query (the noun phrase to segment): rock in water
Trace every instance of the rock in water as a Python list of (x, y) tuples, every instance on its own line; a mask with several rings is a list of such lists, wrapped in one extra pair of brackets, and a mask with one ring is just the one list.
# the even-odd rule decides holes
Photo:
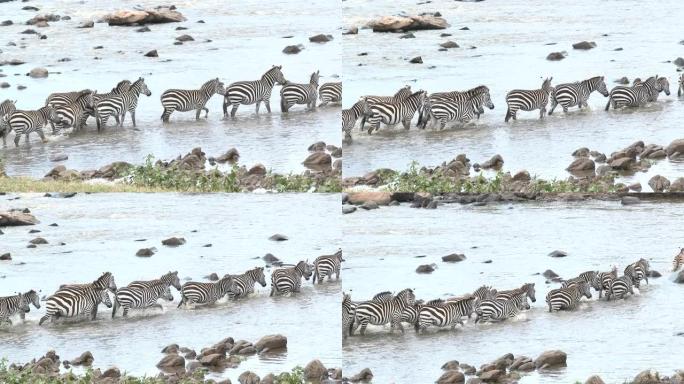
[(310, 42), (321, 43), (325, 43), (333, 40), (333, 36), (331, 35), (319, 34), (308, 38)]
[(445, 256), (442, 257), (442, 261), (447, 262), (458, 262), (462, 261), (466, 259), (466, 256), (462, 254), (458, 254), (455, 253)]
[(279, 241), (277, 242), (283, 241), (287, 241), (289, 238), (286, 236), (282, 234), (278, 234), (278, 233), (269, 237), (269, 240), (274, 241)]
[(136, 24), (149, 24), (158, 23), (179, 22), (187, 20), (181, 13), (170, 7), (158, 7), (153, 9), (139, 10), (119, 10), (109, 14), (104, 17), (104, 20), (111, 26), (117, 25), (122, 26), (128, 26)]
[(535, 360), (534, 364), (537, 369), (544, 369), (564, 367), (567, 366), (566, 359), (567, 361), (567, 355), (565, 352), (558, 350), (552, 350), (550, 351), (545, 351)]
[(587, 50), (595, 48), (597, 45), (595, 42), (583, 41), (582, 42), (576, 43), (572, 45), (573, 47), (573, 49), (583, 50)]
[(416, 15), (410, 16), (384, 16), (371, 21), (368, 25), (375, 32), (393, 32), (415, 30), (444, 29), (450, 27), (446, 20), (443, 18), (432, 15), (426, 15), (422, 16)]
[(556, 258), (565, 257), (568, 255), (567, 252), (559, 250), (555, 250), (548, 254), (548, 256)]
[(44, 68), (40, 67), (38, 67), (33, 69), (29, 72), (29, 76), (32, 78), (47, 78), (48, 76), (48, 70)]
[(9, 226), (19, 226), (34, 225), (40, 222), (29, 212), (18, 211), (14, 210), (5, 212), (0, 212), (0, 227)]
[(258, 341), (256, 342), (254, 346), (259, 353), (266, 352), (281, 350), (287, 348), (287, 337), (282, 335), (276, 334), (274, 335), (268, 335), (263, 337)]
[(186, 242), (185, 238), (172, 237), (162, 241), (162, 245), (173, 247), (179, 246), (185, 244)]

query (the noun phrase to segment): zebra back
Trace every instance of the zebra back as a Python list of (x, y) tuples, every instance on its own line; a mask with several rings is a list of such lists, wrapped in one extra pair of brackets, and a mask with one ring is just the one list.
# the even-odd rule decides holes
[(672, 272), (677, 271), (683, 264), (684, 266), (684, 248), (681, 248), (680, 252), (674, 257), (673, 262), (673, 267)]
[(157, 283), (162, 282), (169, 286), (173, 286), (175, 288), (180, 291), (181, 290), (181, 286), (177, 271), (171, 271), (161, 276), (159, 279), (144, 281), (134, 281), (128, 284), (128, 288), (148, 288)]
[(329, 82), (321, 85), (319, 89), (319, 98), (323, 103), (336, 102), (342, 102), (342, 82)]
[(405, 99), (413, 94), (409, 85), (406, 85), (398, 90), (393, 96), (364, 96), (369, 104), (389, 102), (397, 102), (401, 101)]
[(535, 283), (525, 283), (519, 288), (505, 291), (501, 291), (497, 293), (497, 299), (505, 299), (510, 300), (519, 295), (523, 294), (530, 298), (531, 302), (536, 302), (535, 293)]

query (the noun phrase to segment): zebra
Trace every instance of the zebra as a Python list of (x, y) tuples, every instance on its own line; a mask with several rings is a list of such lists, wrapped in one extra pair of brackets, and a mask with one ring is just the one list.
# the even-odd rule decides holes
[(608, 111), (611, 106), (615, 109), (625, 106), (633, 107), (637, 107), (645, 105), (651, 99), (653, 94), (656, 94), (663, 90), (662, 83), (658, 81), (658, 76), (656, 75), (643, 82), (635, 80), (635, 85), (631, 86), (615, 86), (610, 92), (609, 99), (604, 110)]
[[(400, 318), (400, 322), (404, 323), (408, 323), (414, 325), (419, 321), (419, 315), (421, 308), (427, 304), (422, 300), (416, 300), (413, 304), (408, 306), (403, 310)], [(431, 305), (435, 304), (436, 300), (434, 300), (429, 302), (430, 306)]]
[[(657, 86), (649, 91), (649, 95), (646, 102), (652, 102), (657, 101), (659, 96), (660, 92), (665, 92), (666, 95), (670, 96), (669, 86), (669, 82), (666, 77), (660, 77), (656, 76), (657, 80), (655, 81)], [(644, 82), (639, 78), (635, 78), (632, 85), (633, 86), (644, 84)], [(647, 81), (651, 79), (650, 77)]]
[(582, 296), (584, 296), (590, 300), (592, 296), (590, 291), (591, 287), (589, 283), (583, 280), (575, 282), (561, 288), (551, 290), (546, 296), (546, 302), (549, 308), (549, 312), (558, 311), (563, 309), (566, 310), (572, 310), (576, 308)]
[(601, 298), (604, 292), (609, 292), (611, 284), (613, 280), (617, 279), (617, 267), (613, 267), (611, 271), (607, 272), (599, 272), (596, 276), (594, 282), (591, 284), (594, 286), (600, 287), (598, 291), (599, 293), (599, 299)]
[(361, 97), (351, 108), (342, 110), (342, 130), (345, 135), (345, 140), (351, 140), (351, 133), (357, 120), (361, 117), (365, 118), (366, 117), (371, 115), (371, 111), (366, 97)]
[(679, 83), (678, 92), (678, 97), (681, 97), (684, 93), (684, 72), (680, 77), (678, 83)]
[(493, 300), (485, 300), (480, 303), (475, 310), (476, 316), (475, 323), (494, 320), (499, 321), (515, 316), (523, 309), (529, 309), (530, 306), (527, 300), (527, 292), (521, 292), (512, 296), (500, 296)]
[(89, 284), (78, 284), (63, 286), (46, 300), (46, 313), (39, 321), (40, 326), (48, 319), (52, 322), (60, 317), (73, 317), (83, 314), (90, 313), (90, 317), (91, 321), (96, 319), (99, 304), (104, 303), (107, 308), (112, 308), (112, 303), (109, 297), (108, 291), (116, 288), (113, 276), (110, 272), (106, 272), (96, 280)]
[(14, 144), (18, 147), (22, 134), (26, 136), (26, 143), (29, 144), (29, 134), (36, 131), (44, 144), (47, 141), (43, 132), (43, 126), (49, 122), (59, 123), (60, 119), (56, 112), (55, 108), (50, 106), (46, 106), (34, 111), (17, 110), (11, 114), (7, 122), (9, 126), (9, 130), (15, 130)]
[(61, 130), (72, 126), (74, 130), (80, 130), (84, 125), (88, 115), (87, 111), (92, 111), (95, 106), (94, 96), (93, 96), (96, 91), (85, 90), (75, 100), (65, 105), (60, 105), (55, 107), (55, 110), (61, 121), (57, 125)]
[(16, 100), (5, 99), (1, 104), (0, 102), (0, 116), (9, 115), (11, 115), (15, 110), (16, 112)]
[(650, 263), (646, 260), (642, 258), (638, 261), (628, 265), (625, 269), (624, 274), (630, 277), (634, 286), (639, 289), (641, 280), (645, 280), (648, 285), (648, 278)]
[(270, 296), (274, 296), (275, 293), (286, 294), (300, 291), (301, 283), (301, 278), (303, 277), (308, 281), (312, 274), (312, 268), (308, 263), (308, 259), (307, 261), (299, 261), (295, 267), (275, 269), (271, 275), (271, 289)]
[(421, 307), (418, 316), (418, 320), (415, 324), (415, 329), (417, 333), (431, 325), (440, 327), (449, 326), (453, 330), (457, 324), (463, 324), (462, 317), (469, 317), (474, 311), (474, 303), (476, 299), (473, 295), (469, 297), (458, 301), (448, 301), (434, 300)]
[(119, 306), (123, 308), (123, 317), (127, 317), (129, 310), (133, 308), (140, 309), (145, 309), (151, 307), (162, 309), (161, 305), (157, 303), (157, 300), (162, 299), (169, 301), (173, 301), (173, 296), (170, 290), (170, 286), (162, 281), (160, 281), (145, 288), (137, 288), (125, 287), (118, 290), (115, 295), (113, 304), (112, 315), (114, 319)]
[(684, 266), (684, 248), (681, 248), (680, 252), (674, 257), (673, 262), (673, 267), (672, 271), (674, 272), (678, 270), (683, 264)]
[(171, 271), (161, 276), (159, 279), (144, 281), (134, 281), (128, 284), (127, 288), (140, 289), (148, 289), (154, 285), (159, 283), (163, 283), (168, 286), (172, 286), (179, 291), (181, 290), (181, 286), (177, 271)]
[(161, 96), (161, 100), (164, 110), (161, 116), (162, 122), (168, 122), (171, 114), (176, 110), (184, 112), (196, 110), (196, 120), (199, 120), (201, 111), (206, 111), (205, 118), (208, 116), (208, 110), (205, 106), (209, 99), (215, 94), (225, 94), (224, 84), (216, 78), (203, 83), (199, 90), (171, 89), (164, 91)]
[(318, 107), (324, 106), (330, 103), (342, 103), (342, 82), (329, 82), (321, 85), (319, 89), (319, 98), (321, 102)]
[(587, 271), (578, 275), (577, 277), (566, 280), (561, 283), (561, 288), (566, 288), (570, 285), (578, 283), (585, 282), (590, 285), (590, 287), (594, 289), (599, 292), (601, 291), (601, 285), (599, 280), (596, 279), (599, 273), (598, 271)]
[(224, 95), (223, 108), (224, 118), (227, 114), (228, 105), (232, 105), (231, 113), (231, 117), (234, 117), (240, 104), (248, 105), (256, 103), (256, 113), (259, 113), (260, 103), (263, 101), (268, 112), (271, 113), (270, 102), (270, 97), (275, 84), (284, 85), (287, 81), (282, 72), (282, 66), (271, 66), (273, 67), (263, 74), (260, 80), (252, 81), (243, 81), (232, 83), (227, 87)]
[(40, 308), (39, 298), (37, 293), (33, 290), (23, 293), (17, 293), (17, 295), (13, 296), (0, 297), (0, 326), (6, 321), (11, 327), (12, 323), (10, 317), (18, 312), (22, 321), (25, 319), (25, 314), (30, 312), (30, 304), (33, 304), (36, 309)]
[[(84, 90), (78, 91), (55, 93), (50, 94), (45, 101), (45, 106), (50, 105), (54, 107), (65, 105), (75, 101), (79, 96), (81, 94), (91, 90), (85, 89)], [(128, 89), (131, 85), (130, 81), (126, 80), (121, 80), (111, 92), (94, 96), (97, 98), (100, 97), (107, 97), (113, 94), (118, 94)]]
[(381, 122), (387, 125), (394, 125), (402, 122), (404, 129), (409, 129), (411, 120), (418, 109), (424, 108), (427, 99), (425, 90), (419, 90), (401, 101), (395, 102), (391, 102), (375, 103), (370, 106), (372, 114), (369, 118), (370, 126), (368, 132), (369, 136), (373, 130), (377, 130)]
[(248, 295), (254, 292), (254, 287), (257, 282), (263, 287), (267, 286), (263, 267), (256, 267), (240, 275), (236, 275), (232, 276), (235, 284), (234, 289), (227, 293), (230, 299), (237, 299)]
[[(351, 295), (344, 292), (343, 296), (342, 313), (343, 335), (346, 338), (354, 319), (354, 312), (357, 306), (364, 302), (355, 302), (351, 300)], [(386, 302), (390, 301), (393, 297), (392, 293), (388, 291), (384, 291), (375, 295), (370, 301), (381, 302)]]
[(606, 298), (608, 301), (612, 297), (619, 299), (625, 298), (627, 293), (634, 294), (633, 289), (634, 282), (631, 276), (627, 275), (623, 275), (622, 277), (612, 280), (609, 291), (606, 294)]
[(182, 285), (181, 292), (181, 299), (177, 309), (184, 305), (187, 307), (194, 304), (209, 305), (213, 304), (235, 289), (235, 283), (233, 277), (229, 275), (230, 276), (226, 276), (214, 283), (188, 282)]
[(536, 302), (535, 291), (535, 283), (525, 283), (519, 288), (505, 291), (501, 291), (497, 292), (496, 296), (496, 300), (505, 299), (510, 300), (517, 296), (521, 293), (524, 293), (533, 303)]
[(546, 112), (546, 108), (549, 98), (549, 94), (554, 91), (553, 87), (551, 85), (552, 77), (544, 80), (540, 89), (530, 90), (522, 90), (518, 89), (508, 92), (506, 96), (506, 100), (508, 107), (505, 119), (505, 122), (509, 122), (510, 118), (517, 119), (517, 110), (530, 111), (540, 109), (540, 119), (543, 119)]
[(0, 134), (3, 140), (3, 146), (6, 146), (6, 137), (10, 132), (10, 127), (8, 122), (10, 115), (16, 111), (16, 100), (10, 100), (8, 99), (0, 103)]
[(561, 84), (557, 86), (551, 94), (551, 107), (547, 115), (551, 115), (558, 104), (561, 106), (566, 114), (569, 107), (578, 106), (578, 108), (588, 107), (587, 101), (594, 90), (600, 93), (605, 97), (609, 97), (609, 93), (604, 80), (604, 76), (597, 76), (578, 82)]
[[(393, 96), (365, 96), (368, 104), (370, 105), (378, 103), (396, 103), (404, 100), (412, 94), (411, 88), (408, 84), (398, 90)], [(367, 119), (371, 115), (363, 115), (360, 125), (360, 129), (363, 131), (365, 123)]]
[[(494, 106), (491, 100), (490, 92), (488, 86), (481, 85), (465, 91), (438, 92), (430, 94), (430, 100), (435, 99), (447, 99), (456, 102), (460, 101), (464, 102), (473, 98), (483, 93), (487, 95), (484, 97), (485, 103), (489, 109), (494, 109)], [(475, 114), (479, 118), (484, 111), (482, 105), (478, 105)], [(422, 121), (424, 127), (428, 123), (423, 120), (424, 116), (420, 116), (419, 121), (419, 126)], [(429, 120), (430, 116), (428, 114), (427, 119)]]
[(316, 101), (318, 97), (319, 70), (311, 74), (309, 84), (289, 83), (284, 84), (280, 91), (281, 101), (281, 110), (283, 113), (287, 113), (290, 107), (296, 104), (306, 104), (308, 109), (312, 110), (316, 108)]
[[(471, 294), (476, 298), (476, 305), (477, 305), (484, 300), (491, 300), (496, 298), (498, 291), (490, 286), (482, 285)], [(460, 299), (459, 297), (455, 299)], [(450, 300), (452, 299), (448, 299), (448, 301)]]
[(140, 94), (144, 94), (149, 97), (152, 93), (147, 86), (145, 82), (143, 77), (139, 77), (128, 89), (121, 92), (120, 94), (123, 99), (124, 105), (125, 107), (121, 116), (120, 126), (122, 126), (126, 115), (126, 111), (130, 113), (132, 122), (134, 128), (136, 125), (135, 114)]
[(327, 275), (329, 282), (332, 278), (332, 275), (335, 274), (337, 280), (339, 280), (341, 266), (341, 262), (345, 261), (342, 256), (342, 250), (338, 250), (334, 255), (325, 255), (317, 257), (314, 261), (313, 266), (313, 274), (312, 283), (315, 284), (317, 279), (320, 285)]
[(360, 333), (363, 337), (368, 324), (379, 325), (390, 323), (391, 327), (390, 332), (393, 332), (394, 328), (398, 327), (403, 334), (405, 332), (401, 323), (401, 316), (405, 308), (412, 305), (415, 301), (415, 295), (412, 289), (408, 288), (401, 291), (390, 300), (383, 302), (369, 301), (359, 304), (354, 311), (354, 319), (350, 329), (350, 337), (360, 325)]
[[(433, 98), (431, 97), (427, 100), (425, 109), (427, 116), (422, 122), (422, 128), (425, 128), (430, 118), (436, 119), (440, 125), (440, 130), (444, 129), (447, 122), (454, 121), (465, 123), (473, 119), (478, 110), (480, 109), (482, 104), (487, 102), (484, 98), (486, 94), (480, 94), (464, 101), (456, 101), (444, 98)], [(488, 104), (494, 107), (490, 99)], [(421, 121), (417, 124), (421, 127)]]

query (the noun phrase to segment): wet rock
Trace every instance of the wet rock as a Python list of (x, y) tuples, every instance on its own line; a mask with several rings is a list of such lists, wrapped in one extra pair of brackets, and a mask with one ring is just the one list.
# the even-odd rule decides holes
[(342, 207), (342, 213), (345, 214), (349, 214), (354, 212), (358, 209), (354, 206), (346, 205)]
[(244, 371), (238, 378), (238, 382), (241, 384), (260, 384), (260, 378), (256, 373), (249, 371)]
[(684, 58), (680, 57), (679, 57), (673, 61), (673, 65), (674, 64), (679, 67), (684, 67)]
[(466, 383), (467, 384), (482, 384), (483, 382), (480, 378), (474, 377), (471, 378), (470, 377)]
[(641, 202), (639, 198), (635, 196), (623, 196), (621, 199), (621, 204), (624, 205), (633, 205), (640, 204), (640, 202)]
[(313, 168), (317, 169), (323, 167), (329, 168), (332, 163), (332, 159), (330, 155), (324, 152), (314, 152), (305, 159), (302, 164), (308, 168)]
[(13, 21), (11, 20), (5, 20), (1, 22), (0, 21), (0, 26), (8, 26), (13, 25)]
[(665, 150), (667, 154), (667, 156), (671, 159), (684, 158), (684, 139), (678, 139), (673, 141), (669, 144)]
[(372, 371), (368, 368), (364, 368), (357, 374), (349, 378), (349, 382), (350, 381), (354, 383), (361, 382), (369, 382), (373, 379), (373, 375)]
[(635, 159), (628, 157), (623, 157), (612, 160), (609, 160), (608, 163), (612, 169), (617, 170), (628, 170), (632, 169), (635, 163)]
[(151, 31), (149, 27), (145, 26), (142, 27), (135, 30), (135, 31), (140, 33), (149, 32)]
[(589, 157), (591, 153), (592, 152), (588, 149), (590, 148), (583, 147), (581, 148), (579, 148), (572, 153), (572, 156), (575, 157)]
[(646, 370), (639, 373), (634, 379), (631, 384), (660, 384), (661, 380), (658, 373), (650, 370)]
[(36, 67), (38, 68), (33, 68), (29, 73), (28, 75), (32, 78), (44, 78), (48, 77), (48, 71), (47, 69), (40, 67)]
[(48, 241), (45, 239), (41, 237), (37, 237), (29, 241), (30, 244), (37, 245), (41, 245), (48, 244)]
[(176, 247), (182, 245), (186, 243), (185, 239), (181, 237), (182, 238), (174, 237), (173, 237), (163, 240), (162, 241), (162, 245), (173, 247)]
[(458, 262), (462, 261), (466, 259), (466, 256), (463, 254), (458, 254), (454, 253), (442, 257), (442, 261), (445, 262)]
[(375, 32), (394, 32), (414, 30), (444, 29), (450, 26), (445, 19), (438, 16), (430, 15), (413, 15), (411, 16), (385, 16), (375, 19), (368, 23), (368, 26)]
[(287, 241), (289, 238), (286, 236), (285, 235), (276, 233), (276, 234), (273, 235), (269, 237), (269, 240), (274, 241)]
[(174, 40), (182, 42), (194, 41), (194, 38), (191, 36), (187, 34), (185, 34), (180, 36), (179, 36)]
[(427, 264), (423, 265), (417, 266), (416, 273), (423, 274), (432, 273), (435, 269), (434, 265), (429, 265)]
[(459, 46), (456, 42), (452, 41), (447, 41), (439, 45), (443, 48), (451, 49), (449, 48), (459, 48)]
[(401, 39), (411, 39), (415, 38), (415, 36), (414, 34), (409, 32), (409, 33), (402, 34), (402, 35), (398, 37)]
[(670, 181), (666, 178), (660, 175), (655, 175), (657, 176), (654, 176), (649, 180), (648, 184), (654, 192), (662, 192), (669, 188), (671, 184), (670, 185)]
[(442, 370), (458, 370), (460, 369), (460, 365), (458, 361), (456, 360), (452, 360), (443, 364), (441, 367)]
[(119, 369), (115, 367), (113, 367), (104, 371), (100, 377), (103, 378), (107, 378), (118, 379), (121, 377), (121, 373)]
[(322, 141), (318, 141), (318, 142), (312, 144), (308, 147), (308, 151), (313, 152), (325, 151), (326, 149), (326, 143)]
[(542, 277), (543, 276), (547, 279), (552, 280), (550, 279), (555, 279), (559, 277), (560, 276), (553, 271), (549, 269), (546, 270), (546, 271), (542, 273)]
[(161, 350), (161, 353), (168, 354), (177, 354), (179, 351), (179, 345), (174, 343), (175, 344), (171, 344), (165, 347)]
[(510, 371), (518, 370), (521, 368), (520, 367), (526, 364), (532, 364), (534, 370), (532, 359), (526, 356), (519, 356), (514, 359), (513, 360), (509, 367)]
[(366, 201), (368, 202), (365, 202), (361, 205), (360, 206), (361, 209), (367, 210), (371, 210), (378, 209), (379, 207), (379, 206), (376, 202), (370, 201)]
[(13, 226), (21, 226), (34, 225), (39, 223), (35, 216), (33, 216), (30, 212), (26, 212), (17, 210), (9, 210), (11, 211), (0, 212), (0, 227)]
[(155, 50), (148, 51), (148, 52), (143, 55), (146, 57), (158, 57), (158, 52), (155, 48)]
[(568, 255), (567, 252), (559, 250), (555, 250), (548, 254), (548, 256), (556, 258), (566, 257)]
[(650, 270), (648, 274), (649, 277), (656, 278), (662, 277), (662, 274), (659, 272), (655, 270)]
[(565, 352), (558, 350), (552, 350), (543, 352), (535, 361), (534, 364), (537, 369), (547, 369), (563, 367), (567, 366), (566, 362), (567, 358), (567, 354)]
[(568, 171), (572, 173), (579, 172), (586, 172), (591, 171), (592, 173), (595, 169), (595, 162), (591, 159), (587, 157), (579, 157), (572, 162), (566, 169)]
[(267, 171), (264, 165), (259, 163), (257, 163), (249, 169), (248, 174), (251, 175), (257, 175), (261, 176), (266, 175)]
[(268, 253), (262, 257), (262, 261), (263, 260), (268, 264), (277, 264), (282, 262), (276, 257), (270, 253)]
[(136, 252), (136, 256), (139, 257), (150, 257), (156, 253), (156, 248), (152, 247), (150, 248), (144, 248), (140, 249)]
[(216, 158), (216, 161), (220, 163), (224, 163), (228, 162), (232, 164), (237, 163), (240, 157), (239, 152), (236, 148), (232, 148), (228, 150), (228, 151)]
[(153, 9), (137, 10), (118, 10), (105, 16), (103, 20), (107, 22), (110, 26), (116, 25), (121, 26), (128, 26), (138, 24), (144, 24), (165, 23), (186, 21), (185, 17), (173, 7), (157, 7)]
[(454, 370), (450, 370), (445, 372), (440, 376), (436, 382), (438, 384), (462, 384), (465, 382), (465, 378), (464, 374), (458, 371)]
[(287, 348), (287, 337), (282, 335), (276, 334), (274, 335), (268, 335), (263, 337), (255, 343), (254, 347), (256, 348), (257, 352), (262, 353), (275, 351), (285, 349)]
[(567, 53), (564, 51), (562, 52), (552, 52), (547, 55), (546, 60), (553, 61), (558, 61), (562, 60), (567, 57)]
[(79, 25), (77, 28), (93, 28), (94, 26), (94, 22), (91, 20), (87, 21), (86, 21)]
[(598, 163), (602, 163), (606, 162), (607, 158), (605, 154), (601, 153), (600, 153), (595, 156), (594, 161)]
[(494, 369), (482, 373), (479, 377), (479, 379), (486, 383), (495, 383), (505, 376), (505, 371), (500, 370), (496, 369)]
[(53, 156), (48, 159), (52, 162), (58, 162), (68, 160), (68, 155), (64, 154), (58, 154)]
[(286, 46), (282, 51), (283, 53), (288, 54), (297, 54), (303, 50), (305, 48), (301, 45), (288, 45), (290, 46)]
[(493, 169), (498, 170), (502, 168), (504, 163), (504, 161), (501, 155), (497, 154), (493, 156), (488, 160), (481, 164), (481, 168), (484, 169)]
[(597, 375), (594, 375), (590, 377), (583, 383), (586, 384), (605, 384), (603, 380)]
[(573, 49), (584, 50), (589, 50), (594, 48), (597, 46), (595, 42), (583, 41), (582, 42), (576, 43), (572, 45), (573, 47)]
[(91, 366), (94, 360), (94, 358), (91, 352), (87, 351), (83, 353), (78, 357), (72, 360), (70, 360), (70, 364), (76, 366)]
[(531, 176), (527, 170), (524, 170), (517, 172), (512, 178), (513, 181), (524, 182), (528, 182), (531, 180)]
[(167, 369), (172, 368), (176, 369), (185, 367), (185, 359), (181, 356), (174, 354), (168, 354), (159, 361), (156, 366), (159, 368), (165, 368)]
[(642, 189), (641, 183), (637, 182), (628, 186), (628, 189), (636, 192), (640, 192)]
[(9, 83), (5, 82), (1, 82), (0, 84), (0, 88), (4, 89), (5, 88), (9, 88), (11, 85)]
[(356, 205), (362, 204), (366, 202), (373, 202), (379, 205), (388, 205), (392, 199), (392, 194), (389, 192), (356, 192), (348, 194), (348, 203)]
[(672, 182), (668, 190), (670, 192), (684, 192), (684, 179), (683, 177), (679, 177)]
[(12, 260), (11, 254), (8, 252), (9, 253), (5, 253), (1, 255), (0, 256), (0, 261), (8, 261)]
[(217, 281), (219, 280), (219, 276), (215, 272), (208, 275), (204, 276), (204, 278), (209, 280), (212, 281)]
[(331, 156), (334, 158), (341, 158), (343, 153), (342, 150), (342, 148), (338, 148), (336, 147), (330, 151)]
[(677, 275), (675, 279), (674, 280), (675, 283), (682, 284), (684, 283), (684, 270), (681, 270)]
[(462, 363), (460, 364), (460, 368), (464, 374), (469, 375), (473, 375), (477, 372), (476, 368), (468, 364)]
[(333, 36), (331, 35), (320, 34), (313, 36), (309, 37), (309, 41), (311, 42), (318, 43), (325, 43), (333, 40)]
[(320, 361), (316, 359), (317, 360), (313, 360), (306, 365), (304, 369), (304, 377), (309, 380), (313, 380), (316, 381), (328, 378), (328, 370)]
[(217, 367), (223, 365), (224, 359), (225, 361), (225, 356), (221, 354), (215, 353), (216, 354), (211, 354), (204, 356), (202, 356), (199, 360), (200, 364), (204, 365), (202, 366), (206, 366)]
[(614, 80), (614, 83), (625, 85), (628, 85), (630, 82), (628, 78), (626, 77), (621, 77), (621, 78)]
[(422, 58), (420, 55), (409, 60), (410, 63), (417, 64), (422, 64), (423, 62)]
[(353, 27), (346, 30), (346, 31), (341, 34), (345, 35), (354, 35), (358, 34), (358, 27)]

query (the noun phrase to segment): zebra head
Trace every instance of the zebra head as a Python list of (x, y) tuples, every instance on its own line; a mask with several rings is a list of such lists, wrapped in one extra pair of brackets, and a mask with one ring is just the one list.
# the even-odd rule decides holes
[(647, 260), (643, 258), (640, 258), (640, 259), (638, 262), (639, 265), (641, 265), (644, 271), (644, 273), (648, 274), (650, 270), (650, 262)]
[(343, 253), (341, 249), (334, 254), (334, 256), (341, 262), (347, 261), (343, 258)]
[(535, 283), (525, 283), (522, 288), (526, 293), (526, 294), (530, 299), (533, 303), (536, 302), (535, 293)]
[(270, 69), (262, 76), (262, 80), (266, 81), (270, 84), (276, 84), (283, 85), (287, 83), (287, 81), (284, 76), (282, 72), (282, 65), (277, 66), (273, 65), (271, 69)]
[(351, 294), (343, 292), (343, 301), (342, 299), (343, 307), (346, 304), (351, 304)]
[(312, 273), (312, 266), (308, 263), (308, 259), (305, 261), (299, 261), (295, 268), (307, 281), (311, 277)]
[(122, 80), (112, 89), (112, 93), (119, 94), (126, 92), (130, 89), (132, 85), (130, 81), (128, 80)]
[(104, 289), (99, 291), (99, 297), (101, 301), (107, 308), (111, 308), (112, 307), (112, 303), (109, 296), (107, 289)]
[(94, 96), (94, 92), (97, 92), (95, 91), (90, 91), (86, 92), (82, 92), (74, 102), (82, 106), (83, 108), (88, 109), (93, 109), (95, 104)]
[(220, 81), (218, 77), (208, 81), (202, 85), (200, 89), (205, 93), (209, 95), (218, 94), (225, 94), (225, 88), (224, 83)]
[(604, 76), (602, 76), (595, 78), (596, 80), (595, 85), (595, 89), (605, 97), (609, 97), (609, 92), (606, 85)]
[(236, 289), (236, 285), (234, 280), (232, 276), (230, 275), (226, 275), (217, 282), (217, 283), (220, 289), (221, 294), (220, 297), (222, 297), (230, 292), (234, 292)]
[(60, 123), (61, 119), (57, 113), (56, 109), (54, 107), (50, 106), (41, 107), (38, 111), (45, 116), (46, 120), (56, 123)]
[(8, 99), (0, 103), (0, 113), (5, 114), (10, 114), (16, 111), (16, 100), (10, 100)]
[(169, 301), (173, 301), (174, 299), (169, 286), (167, 286), (160, 297), (165, 300)]
[(481, 105), (485, 106), (491, 110), (493, 110), (495, 107), (491, 99), (490, 93), (487, 91), (488, 92), (483, 92), (480, 97)]
[(93, 282), (93, 286), (97, 289), (105, 290), (109, 290), (113, 293), (116, 293), (117, 287), (115, 283), (113, 275), (109, 272), (104, 272), (98, 279)]
[(576, 289), (580, 296), (584, 296), (588, 299), (591, 299), (592, 296), (591, 291), (591, 285), (585, 281), (577, 281), (579, 282), (574, 282), (569, 285), (568, 288), (574, 288)]
[(391, 291), (384, 291), (375, 295), (371, 300), (377, 302), (387, 302), (391, 300), (394, 297)]
[(658, 77), (656, 81), (656, 87), (655, 89), (659, 92), (663, 92), (667, 95), (669, 96), (670, 94), (669, 86), (669, 82), (666, 77)]
[(131, 88), (135, 88), (135, 87), (139, 88), (139, 91), (149, 97), (150, 95), (151, 97), (152, 93), (147, 86), (145, 82), (143, 77), (140, 77), (131, 87)]
[(395, 300), (403, 303), (406, 305), (413, 305), (415, 302), (415, 295), (412, 289), (408, 288), (401, 291), (394, 296), (393, 300)]
[(160, 280), (164, 281), (164, 282), (180, 291), (181, 290), (181, 286), (177, 271), (172, 271), (174, 272), (169, 272), (161, 277)]
[(549, 92), (550, 94), (553, 90), (553, 86), (552, 88), (551, 84), (553, 77), (551, 77), (545, 79), (542, 84), (541, 89), (548, 94)]
[(17, 306), (18, 310), (26, 313), (30, 312), (29, 302), (22, 293), (17, 293)]
[(394, 95), (395, 100), (401, 100), (405, 99), (411, 95), (412, 93), (411, 87), (410, 85), (406, 85), (397, 91)]
[(317, 71), (311, 74), (310, 80), (310, 84), (315, 86), (318, 87), (319, 83), (319, 70), (317, 70)]
[(254, 275), (255, 279), (262, 287), (266, 287), (267, 284), (266, 281), (263, 267), (257, 267), (251, 271)]
[(633, 80), (632, 86), (635, 86), (643, 84), (643, 80), (642, 82), (641, 78), (638, 77)]
[(30, 290), (22, 295), (26, 301), (28, 303), (32, 304), (36, 309), (40, 309), (41, 305), (40, 304), (40, 299), (38, 293), (34, 290)]

